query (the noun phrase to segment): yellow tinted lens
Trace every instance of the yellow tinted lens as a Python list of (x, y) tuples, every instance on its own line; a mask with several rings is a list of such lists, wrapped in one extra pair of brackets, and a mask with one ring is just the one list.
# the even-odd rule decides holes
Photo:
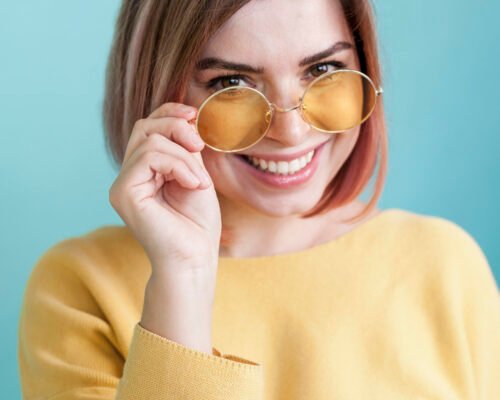
[(341, 131), (348, 130), (362, 123), (371, 113), (375, 105), (376, 93), (375, 89), (369, 80), (365, 77), (355, 72), (347, 71), (340, 71), (325, 76), (317, 80), (307, 91), (304, 97), (303, 102), (302, 109), (304, 117), (311, 125), (318, 129), (325, 131)]
[(216, 149), (228, 151), (236, 151), (250, 146), (257, 142), (266, 133), (269, 123), (270, 108), (264, 97), (258, 92), (249, 88), (239, 87), (224, 90), (209, 98), (199, 111), (197, 127), (199, 134), (206, 144)]

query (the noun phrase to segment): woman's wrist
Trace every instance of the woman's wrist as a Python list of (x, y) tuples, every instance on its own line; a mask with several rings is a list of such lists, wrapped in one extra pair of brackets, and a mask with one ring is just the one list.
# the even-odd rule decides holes
[(182, 345), (212, 354), (211, 338), (212, 320), (213, 290), (207, 290), (207, 284), (194, 277), (181, 276), (177, 275), (169, 276), (153, 274), (148, 281), (145, 292), (144, 303), (141, 320), (141, 326), (150, 331)]

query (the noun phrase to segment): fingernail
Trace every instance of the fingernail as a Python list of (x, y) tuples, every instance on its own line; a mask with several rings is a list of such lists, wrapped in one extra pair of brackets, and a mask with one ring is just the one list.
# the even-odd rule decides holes
[(193, 108), (189, 106), (184, 106), (184, 105), (180, 107), (180, 109), (182, 112), (189, 113), (193, 113), (195, 112), (195, 108), (194, 110)]
[(204, 144), (203, 140), (201, 138), (197, 133), (193, 133), (192, 136), (192, 140), (195, 144), (200, 145)]

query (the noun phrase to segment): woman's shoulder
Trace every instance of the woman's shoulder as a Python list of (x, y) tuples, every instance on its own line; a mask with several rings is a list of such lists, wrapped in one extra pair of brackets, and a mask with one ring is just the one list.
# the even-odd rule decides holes
[[(375, 237), (378, 246), (381, 241), (393, 244), (397, 243), (399, 246), (417, 248), (419, 244), (425, 244), (429, 250), (434, 248), (439, 252), (440, 246), (454, 246), (460, 243), (470, 246), (477, 243), (473, 237), (466, 229), (456, 222), (442, 216), (399, 208), (387, 208), (385, 209), (377, 209), (373, 211), (363, 220), (352, 226), (353, 236), (359, 231), (360, 235), (356, 235), (365, 242), (373, 243)], [(347, 232), (346, 237), (352, 233)]]
[(405, 268), (408, 274), (422, 281), (433, 282), (440, 282), (449, 286), (455, 284), (463, 288), (474, 282), (476, 292), (482, 287), (494, 288), (496, 284), (492, 271), (487, 258), (476, 238), (465, 227), (451, 219), (441, 216), (394, 208), (386, 220), (385, 228), (388, 235), (380, 235), (387, 239), (386, 251), (391, 250), (394, 255)]
[(135, 245), (136, 242), (132, 233), (127, 226), (119, 225), (102, 225), (77, 235), (73, 235), (56, 242), (46, 249), (45, 253), (60, 253), (65, 252), (76, 253), (95, 250), (112, 250), (117, 248), (123, 248), (124, 245)]
[(35, 381), (42, 371), (47, 371), (46, 379), (57, 373), (60, 377), (79, 385), (89, 381), (92, 374), (94, 386), (101, 382), (117, 382), (121, 373), (135, 324), (140, 318), (144, 295), (144, 289), (149, 277), (149, 265), (141, 248), (125, 226), (102, 226), (93, 230), (58, 241), (43, 252), (36, 262), (27, 280), (23, 295), (18, 324), (19, 362), (23, 379)]
[(437, 215), (417, 212), (409, 210), (395, 208), (389, 210), (390, 216), (386, 221), (392, 226), (392, 233), (409, 247), (415, 247), (420, 244), (425, 246), (429, 252), (435, 251), (439, 254), (447, 253), (447, 250), (452, 250), (456, 254), (459, 250), (476, 252), (481, 250), (477, 241), (471, 233), (463, 226), (449, 218)]
[(144, 252), (142, 247), (137, 241), (128, 227), (120, 225), (104, 225), (77, 235), (73, 235), (54, 243), (43, 252), (42, 257), (61, 257), (88, 259), (93, 257), (110, 260), (121, 258), (139, 256), (144, 256)]
[[(442, 216), (414, 211), (408, 209), (398, 208), (382, 209), (373, 215), (367, 222), (371, 223), (370, 219), (374, 222), (373, 227), (378, 231), (382, 230), (397, 238), (402, 239), (409, 238), (412, 242), (416, 239), (435, 242), (440, 241), (448, 243), (452, 240), (467, 241), (474, 240), (470, 233), (458, 223)], [(378, 219), (379, 224), (375, 224)]]
[(56, 284), (60, 282), (68, 286), (72, 284), (90, 287), (98, 285), (104, 281), (114, 285), (127, 284), (138, 280), (142, 281), (146, 280), (150, 272), (150, 264), (143, 248), (135, 238), (127, 226), (113, 225), (104, 225), (78, 235), (70, 236), (51, 245), (39, 256), (29, 276), (27, 289), (33, 286), (39, 286), (52, 282)]

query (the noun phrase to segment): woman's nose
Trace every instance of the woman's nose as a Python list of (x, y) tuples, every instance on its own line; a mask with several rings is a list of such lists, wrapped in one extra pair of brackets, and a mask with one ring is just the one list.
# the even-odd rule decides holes
[(272, 139), (281, 143), (285, 147), (299, 147), (303, 142), (307, 141), (310, 130), (310, 126), (302, 118), (300, 113), (299, 102), (295, 104), (289, 104), (288, 106), (284, 104), (277, 104), (273, 103), (273, 113), (270, 126), (266, 135), (267, 139)]

